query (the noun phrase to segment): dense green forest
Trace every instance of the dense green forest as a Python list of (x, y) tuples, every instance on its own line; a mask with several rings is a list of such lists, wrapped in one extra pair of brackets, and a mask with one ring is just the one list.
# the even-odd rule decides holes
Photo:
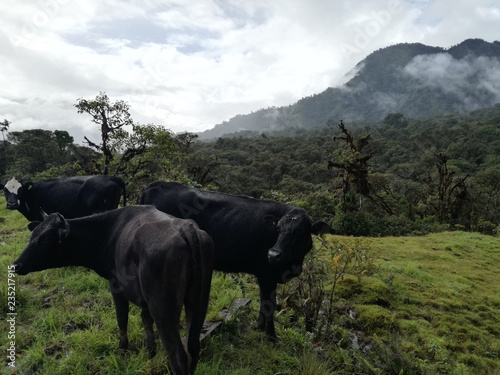
[[(449, 229), (460, 229), (496, 235), (500, 220), (500, 104), (491, 107), (462, 114), (446, 114), (429, 117), (408, 118), (396, 113), (389, 114), (380, 122), (345, 123), (330, 119), (325, 127), (313, 130), (293, 129), (250, 137), (245, 132), (234, 138), (220, 138), (213, 142), (197, 142), (197, 135), (189, 133), (174, 134), (159, 126), (135, 124), (129, 133), (119, 125), (101, 145), (88, 141), (88, 146), (75, 145), (71, 136), (64, 131), (29, 130), (21, 132), (8, 132), (8, 126), (4, 126), (4, 140), (0, 146), (0, 179), (3, 183), (12, 176), (33, 180), (82, 174), (106, 173), (119, 175), (128, 183), (129, 201), (134, 202), (146, 184), (157, 179), (174, 180), (223, 192), (283, 201), (304, 208), (316, 219), (327, 220), (337, 234), (374, 236), (420, 234)], [(110, 105), (108, 98), (102, 93), (101, 104)]]

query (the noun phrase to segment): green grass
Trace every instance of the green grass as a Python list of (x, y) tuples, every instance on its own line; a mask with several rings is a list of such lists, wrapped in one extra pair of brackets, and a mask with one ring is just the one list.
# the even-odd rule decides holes
[(500, 283), (498, 277), (498, 268), (500, 264), (500, 242), (498, 238), (463, 232), (451, 232), (428, 235), (424, 237), (378, 239), (373, 242), (383, 250), (378, 277), (386, 282), (394, 291), (394, 300), (391, 306), (398, 332), (402, 337), (402, 345), (411, 348), (415, 348), (416, 358), (429, 373), (459, 373), (484, 374), (499, 373), (500, 359)]
[[(328, 338), (316, 340), (314, 334), (306, 331), (303, 317), (286, 306), (287, 288), (280, 288), (278, 299), (282, 305), (276, 316), (276, 327), (280, 342), (272, 344), (256, 328), (255, 320), (258, 308), (258, 291), (253, 276), (214, 274), (208, 318), (214, 320), (221, 309), (230, 305), (234, 298), (244, 296), (252, 299), (252, 303), (223, 326), (221, 332), (204, 342), (197, 374), (304, 374), (469, 374), (500, 375), (500, 239), (472, 233), (448, 232), (419, 237), (393, 237), (372, 239), (371, 246), (375, 259), (375, 268), (360, 279), (347, 275), (339, 281), (335, 294), (335, 314)], [(16, 277), (16, 338), (17, 370), (9, 370), (5, 356), (8, 346), (7, 266), (22, 252), (29, 239), (26, 220), (17, 212), (5, 211), (5, 200), (0, 196), (0, 333), (0, 347), (3, 357), (0, 374), (162, 374), (167, 372), (166, 355), (158, 339), (158, 354), (150, 359), (145, 350), (145, 337), (138, 307), (131, 308), (129, 320), (130, 351), (124, 352), (118, 349), (118, 330), (111, 296), (106, 281), (91, 271), (80, 268), (54, 269)], [(353, 346), (354, 339), (363, 345), (358, 350)], [(319, 260), (327, 257), (321, 252), (316, 254)]]

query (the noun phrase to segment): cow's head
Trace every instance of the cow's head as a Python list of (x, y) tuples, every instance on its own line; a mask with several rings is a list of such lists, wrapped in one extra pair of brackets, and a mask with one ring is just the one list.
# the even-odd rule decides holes
[(3, 187), (4, 192), (6, 200), (6, 208), (10, 210), (17, 210), (19, 209), (24, 198), (27, 193), (26, 193), (31, 187), (33, 183), (22, 183), (14, 177), (6, 183)]
[(31, 272), (44, 270), (50, 268), (55, 268), (64, 266), (66, 257), (64, 252), (68, 250), (64, 245), (64, 240), (67, 236), (69, 232), (68, 224), (62, 215), (55, 213), (45, 217), (44, 222), (32, 222), (27, 226), (32, 232), (29, 244), (16, 261), (12, 264), (11, 268), (17, 273), (21, 275), (25, 275)]
[[(315, 222), (314, 224), (304, 210), (295, 208), (285, 214), (276, 224), (276, 229), (278, 232), (278, 237), (276, 242), (272, 248), (268, 251), (268, 261), (272, 264), (278, 265), (283, 264), (293, 264), (297, 265), (295, 273), (300, 274), (303, 260), (305, 256), (312, 248), (312, 234), (318, 234), (327, 233), (329, 229), (327, 224), (323, 222)], [(270, 217), (266, 217), (266, 220), (270, 221)]]

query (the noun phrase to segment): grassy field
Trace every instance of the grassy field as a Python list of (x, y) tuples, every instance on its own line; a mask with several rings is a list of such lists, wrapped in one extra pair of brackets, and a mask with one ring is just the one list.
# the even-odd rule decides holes
[[(214, 274), (208, 320), (215, 320), (220, 309), (231, 305), (234, 298), (244, 296), (252, 299), (250, 306), (238, 312), (234, 318), (222, 326), (222, 331), (204, 342), (197, 374), (398, 374), (469, 374), (500, 375), (500, 239), (472, 233), (448, 232), (419, 237), (376, 238), (363, 242), (366, 253), (374, 263), (359, 279), (350, 273), (339, 277), (330, 308), (318, 307), (316, 318), (322, 328), (308, 326), (299, 309), (310, 303), (318, 288), (332, 291), (333, 274), (325, 272), (317, 277), (327, 277), (322, 284), (316, 284), (315, 273), (319, 265), (329, 271), (340, 257), (332, 258), (325, 247), (318, 246), (309, 259), (303, 277), (279, 289), (280, 307), (275, 319), (279, 343), (269, 343), (263, 334), (255, 330), (258, 305), (258, 291), (252, 276)], [(0, 196), (0, 326), (1, 374), (167, 374), (165, 351), (160, 349), (154, 358), (149, 358), (145, 349), (145, 337), (138, 308), (132, 307), (129, 320), (130, 351), (123, 352), (118, 349), (118, 330), (107, 282), (92, 271), (76, 268), (48, 270), (24, 276), (15, 276), (16, 319), (15, 332), (16, 369), (9, 368), (10, 329), (8, 295), (8, 266), (23, 250), (29, 239), (26, 220), (17, 212), (6, 211), (4, 198)], [(327, 242), (347, 244), (348, 254), (356, 251), (356, 239), (326, 236)], [(311, 298), (297, 300), (294, 290), (310, 288)]]

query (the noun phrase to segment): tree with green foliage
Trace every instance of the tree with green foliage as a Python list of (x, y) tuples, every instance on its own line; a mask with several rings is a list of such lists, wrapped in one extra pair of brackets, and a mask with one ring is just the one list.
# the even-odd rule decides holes
[(70, 136), (68, 132), (63, 130), (55, 130), (54, 133), (55, 139), (58, 146), (59, 152), (61, 153), (65, 151), (73, 144), (74, 140), (75, 139), (71, 136)]
[(185, 132), (183, 133), (177, 134), (174, 139), (180, 150), (182, 152), (186, 154), (190, 151), (192, 145), (199, 136), (197, 134), (189, 132)]
[(109, 166), (114, 157), (114, 153), (110, 143), (110, 136), (115, 132), (126, 126), (134, 125), (129, 112), (129, 104), (121, 100), (112, 103), (109, 98), (104, 92), (100, 92), (95, 99), (91, 100), (80, 98), (75, 106), (79, 113), (86, 113), (92, 116), (92, 122), (100, 126), (101, 132), (101, 143), (97, 144), (85, 137), (87, 144), (98, 151), (103, 153), (104, 157), (104, 165), (102, 166), (95, 164), (100, 173), (106, 175), (109, 173)]
[(45, 178), (67, 176), (71, 176), (84, 171), (88, 173), (92, 173), (89, 167), (91, 160), (96, 158), (95, 152), (86, 147), (73, 144), (73, 139), (67, 131), (57, 130), (53, 131), (38, 129), (20, 131), (18, 132), (9, 132), (8, 137), (9, 146), (4, 151), (5, 157), (1, 159), (5, 163), (5, 167), (0, 168), (0, 174), (33, 179), (39, 175)]
[(390, 113), (383, 119), (382, 124), (386, 124), (398, 129), (404, 128), (408, 125), (408, 121), (403, 114), (399, 113)]
[(118, 130), (111, 136), (110, 141), (111, 148), (121, 156), (112, 163), (115, 168), (114, 174), (122, 174), (131, 180), (141, 173), (146, 173), (152, 177), (167, 173), (172, 167), (172, 160), (176, 154), (175, 142), (171, 132), (158, 125), (148, 124), (149, 125), (133, 124), (131, 134), (122, 129)]
[(8, 157), (11, 162), (7, 169), (7, 173), (21, 177), (28, 176), (30, 177), (51, 167), (56, 164), (61, 162), (61, 158), (58, 152), (58, 148), (55, 139), (54, 132), (47, 130), (36, 129), (32, 130), (25, 130), (21, 132), (9, 132), (8, 139), (12, 145), (7, 151)]
[(217, 170), (221, 163), (220, 162), (217, 155), (209, 154), (199, 151), (188, 155), (186, 163), (187, 172), (192, 180), (196, 182), (201, 185), (205, 186), (211, 183), (217, 176)]

